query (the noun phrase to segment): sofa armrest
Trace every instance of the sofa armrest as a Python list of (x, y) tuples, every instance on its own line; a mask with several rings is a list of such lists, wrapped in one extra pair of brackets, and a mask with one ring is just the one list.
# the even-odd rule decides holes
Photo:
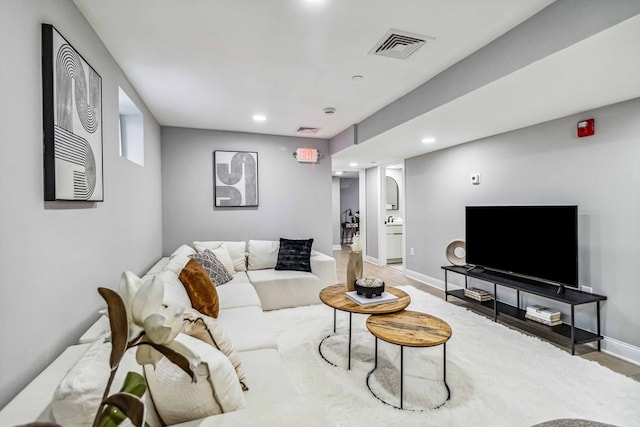
[(337, 283), (336, 263), (334, 258), (317, 251), (313, 250), (311, 254), (310, 260), (312, 273), (318, 277), (323, 285), (333, 285)]

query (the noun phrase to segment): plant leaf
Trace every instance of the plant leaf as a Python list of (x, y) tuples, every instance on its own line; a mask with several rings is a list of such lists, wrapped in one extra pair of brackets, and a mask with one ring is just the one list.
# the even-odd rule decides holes
[(107, 303), (111, 333), (112, 351), (111, 349), (110, 365), (112, 370), (117, 367), (124, 354), (127, 349), (128, 333), (128, 321), (124, 302), (118, 293), (110, 289), (101, 287), (97, 289), (99, 293)]
[(138, 397), (132, 394), (120, 392), (108, 397), (104, 402), (104, 403), (108, 405), (103, 412), (101, 418), (99, 425), (104, 427), (111, 426), (118, 426), (125, 418), (118, 419), (116, 408), (129, 419), (137, 427), (143, 427), (145, 424), (145, 406), (142, 400)]
[[(128, 372), (125, 378), (120, 392), (128, 393), (141, 398), (147, 390), (146, 382), (143, 376), (135, 372)], [(98, 426), (101, 427), (115, 427), (121, 424), (127, 417), (121, 410), (114, 406), (108, 405), (101, 414)]]
[(195, 382), (195, 373), (191, 370), (190, 366), (189, 359), (172, 349), (168, 347), (161, 345), (156, 344), (152, 342), (144, 341), (139, 344), (142, 345), (148, 345), (152, 347), (169, 359), (172, 362), (182, 369), (186, 374), (190, 376), (191, 380)]

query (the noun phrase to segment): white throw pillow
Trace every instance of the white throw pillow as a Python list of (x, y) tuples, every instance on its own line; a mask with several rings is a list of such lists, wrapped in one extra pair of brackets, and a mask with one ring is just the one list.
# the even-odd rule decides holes
[(276, 266), (278, 258), (279, 241), (271, 241), (249, 240), (248, 245), (248, 270), (272, 269)]
[(221, 351), (202, 341), (184, 334), (179, 334), (175, 340), (184, 345), (200, 358), (201, 364), (196, 377), (196, 382), (192, 382), (191, 378), (177, 366), (164, 357), (155, 368), (151, 365), (145, 365), (144, 370), (150, 392), (159, 415), (165, 424), (175, 424), (226, 412), (230, 412), (243, 408), (246, 402), (234, 369), (230, 361)]
[(246, 271), (246, 243), (243, 241), (194, 241), (193, 245), (198, 252), (203, 252), (205, 248), (210, 250), (217, 249), (224, 246), (228, 251), (234, 266), (234, 271), (230, 271), (231, 274), (238, 271)]
[(203, 321), (208, 337), (201, 337), (201, 332), (194, 328), (187, 332), (191, 336), (196, 337), (214, 346), (228, 357), (237, 374), (238, 380), (243, 388), (248, 389), (247, 380), (241, 361), (239, 354), (235, 350), (233, 344), (217, 319), (205, 315), (192, 308), (187, 308), (184, 313), (185, 326), (183, 328), (183, 332), (186, 332), (188, 323), (195, 323), (199, 318)]
[[(51, 406), (55, 421), (61, 426), (70, 427), (83, 427), (92, 425), (110, 374), (110, 360), (111, 343), (100, 339), (92, 344), (86, 352), (66, 374), (56, 389), (52, 399)], [(111, 388), (110, 395), (119, 391), (128, 372), (143, 373), (142, 368), (135, 360), (135, 348), (127, 351), (121, 361)], [(152, 426), (161, 425), (147, 391), (143, 397), (147, 410), (146, 420)], [(121, 426), (130, 426), (132, 425), (127, 419)]]
[(234, 263), (226, 247), (223, 246), (215, 249), (209, 249), (223, 265), (232, 276), (235, 272), (235, 268)]
[(182, 255), (186, 256), (196, 253), (195, 249), (185, 244), (183, 244), (174, 251), (171, 255), (171, 256)]

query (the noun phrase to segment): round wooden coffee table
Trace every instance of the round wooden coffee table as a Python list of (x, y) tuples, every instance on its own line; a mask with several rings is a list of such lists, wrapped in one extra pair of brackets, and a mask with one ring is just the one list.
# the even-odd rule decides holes
[[(368, 318), (366, 324), (368, 330), (376, 337), (375, 346), (375, 363), (374, 367), (367, 376), (367, 385), (372, 394), (384, 403), (403, 410), (403, 350), (405, 346), (412, 347), (426, 347), (443, 346), (443, 381), (446, 388), (447, 398), (435, 408), (440, 407), (450, 399), (450, 390), (446, 380), (446, 342), (450, 339), (452, 332), (450, 325), (437, 317), (428, 314), (406, 310), (400, 312), (382, 315), (373, 315)], [(371, 388), (369, 381), (371, 375), (377, 368), (377, 355), (378, 339), (400, 346), (400, 407), (393, 405), (380, 398)]]
[[(398, 312), (405, 309), (409, 304), (411, 300), (409, 295), (405, 292), (399, 289), (392, 287), (386, 287), (384, 291), (398, 297), (397, 301), (392, 302), (363, 306), (353, 301), (346, 296), (347, 289), (346, 284), (340, 284), (327, 287), (320, 291), (319, 296), (323, 303), (334, 309), (334, 318), (333, 333), (336, 334), (336, 314), (337, 310), (344, 311), (349, 313), (349, 333), (348, 356), (348, 370), (351, 366), (351, 346), (352, 324), (352, 314), (382, 314)], [(322, 351), (322, 346), (325, 340), (333, 335), (328, 335), (319, 343), (319, 352), (323, 359), (332, 365), (337, 366), (336, 364), (328, 360), (324, 355)]]

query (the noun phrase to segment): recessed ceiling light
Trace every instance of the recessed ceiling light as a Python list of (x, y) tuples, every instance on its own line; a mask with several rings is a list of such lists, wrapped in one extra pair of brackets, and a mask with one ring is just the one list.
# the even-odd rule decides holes
[(266, 116), (262, 114), (254, 114), (253, 116), (253, 120), (259, 122), (267, 121), (266, 120)]
[(352, 78), (352, 80), (357, 81), (359, 81), (363, 79), (363, 76), (361, 75), (353, 75)]
[(436, 141), (436, 139), (432, 137), (422, 138), (422, 143), (429, 144), (427, 143), (432, 143)]
[(354, 162), (352, 162), (348, 165), (351, 167), (357, 167), (358, 165), (358, 163)]
[(336, 171), (335, 174), (338, 175), (342, 175), (343, 173), (343, 171)]

